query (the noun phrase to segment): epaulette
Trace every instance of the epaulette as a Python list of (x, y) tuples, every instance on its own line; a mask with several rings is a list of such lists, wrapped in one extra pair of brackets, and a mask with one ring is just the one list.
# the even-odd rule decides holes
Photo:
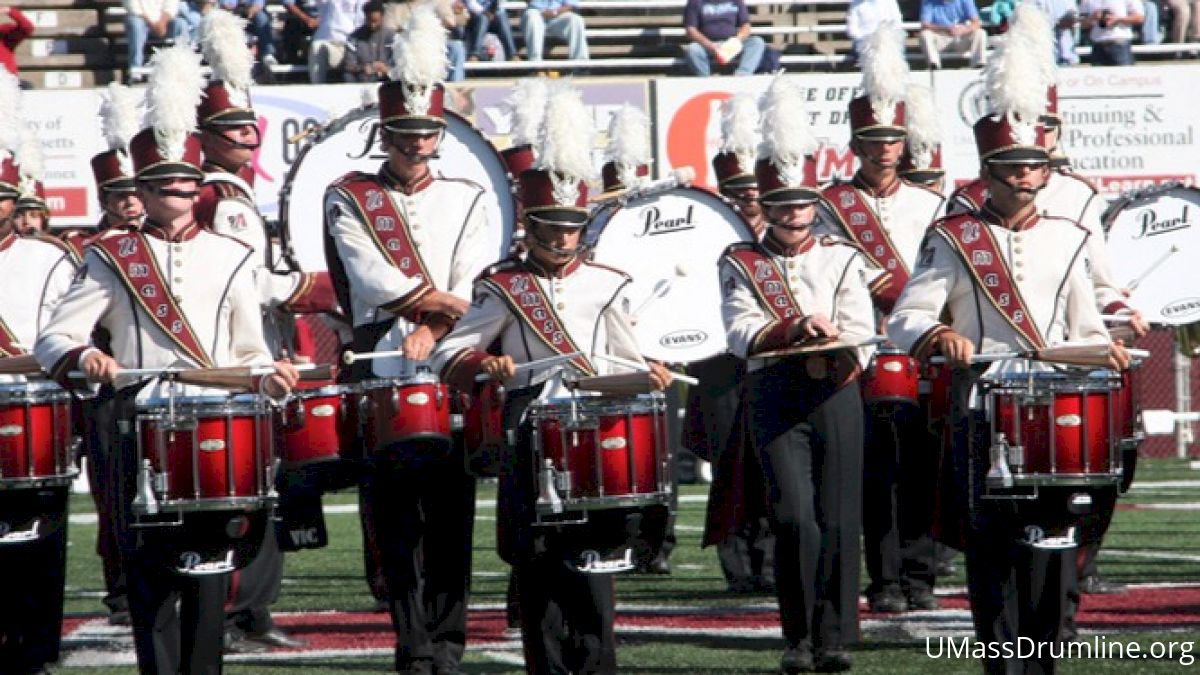
[(461, 183), (475, 189), (481, 193), (485, 191), (484, 187), (477, 182), (468, 178), (452, 177), (447, 177), (438, 175), (435, 180), (448, 182)]
[(356, 170), (348, 172), (331, 183), (330, 187), (335, 188), (340, 187), (348, 183), (366, 179), (377, 180), (377, 175), (370, 173)]
[(1056, 170), (1057, 173), (1065, 177), (1074, 179), (1084, 184), (1094, 193), (1098, 193), (1100, 191), (1092, 180), (1072, 171), (1068, 168), (1061, 168)]
[(610, 271), (620, 275), (628, 281), (632, 282), (632, 277), (623, 270), (590, 260), (583, 260), (582, 264), (593, 267)]
[(58, 238), (47, 235), (36, 235), (36, 236), (30, 238), (32, 239), (46, 243), (54, 246), (65, 253), (73, 256), (74, 252), (70, 245)]
[(928, 229), (931, 230), (936, 229), (944, 223), (948, 223), (952, 221), (956, 221), (961, 219), (968, 218), (974, 220), (979, 220), (974, 212), (962, 212), (959, 213), (943, 216), (931, 222)]
[(475, 281), (480, 281), (501, 272), (510, 271), (520, 267), (521, 263), (521, 259), (517, 256), (513, 255), (498, 261), (487, 267), (476, 277)]
[(253, 252), (253, 247), (241, 240), (233, 236), (212, 231), (211, 227), (205, 227), (203, 231), (207, 232), (209, 234), (237, 244), (241, 247)]
[(1046, 214), (1039, 214), (1039, 220), (1044, 221), (1061, 221), (1069, 224), (1077, 228), (1085, 233), (1085, 235), (1090, 236), (1091, 232), (1075, 219), (1063, 216)]
[(937, 197), (940, 201), (945, 201), (945, 195), (931, 187), (923, 183), (912, 181), (906, 178), (901, 177), (900, 179), (903, 184), (926, 191)]
[(740, 251), (755, 250), (758, 245), (754, 242), (736, 242), (730, 245), (723, 251), (722, 256)]
[(852, 248), (862, 253), (866, 253), (862, 246), (857, 243), (841, 237), (837, 237), (831, 234), (825, 234), (818, 237), (818, 243), (823, 246), (828, 246), (844, 245)]

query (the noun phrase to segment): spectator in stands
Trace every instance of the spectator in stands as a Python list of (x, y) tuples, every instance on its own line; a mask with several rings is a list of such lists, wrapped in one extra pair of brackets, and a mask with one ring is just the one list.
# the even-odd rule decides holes
[(691, 75), (704, 78), (712, 73), (714, 63), (718, 66), (734, 65), (734, 75), (750, 75), (755, 73), (761, 62), (766, 45), (761, 37), (752, 35), (748, 9), (744, 0), (687, 0), (684, 12), (684, 23), (686, 34), (692, 41), (685, 48), (685, 61)]
[(384, 26), (398, 32), (404, 31), (414, 8), (426, 2), (431, 2), (435, 12), (449, 32), (447, 39), (447, 55), (450, 62), (450, 70), (446, 80), (452, 82), (464, 80), (465, 74), (466, 47), (465, 40), (465, 27), (469, 19), (469, 14), (465, 5), (461, 0), (395, 0), (385, 3)]
[(1142, 4), (1140, 0), (1081, 0), (1080, 11), (1083, 28), (1089, 30), (1089, 38), (1092, 45), (1091, 64), (1095, 66), (1110, 66), (1131, 65), (1135, 62), (1132, 51), (1133, 27), (1143, 24)]
[(364, 7), (364, 23), (351, 34), (349, 46), (345, 58), (343, 69), (346, 79), (350, 81), (365, 82), (386, 81), (391, 64), (391, 46), (396, 32), (383, 26), (383, 6), (381, 0), (369, 0)]
[(968, 57), (972, 67), (979, 67), (985, 62), (987, 37), (982, 27), (979, 13), (974, 0), (922, 0), (920, 12), (920, 42), (930, 68), (941, 69), (941, 54), (949, 52)]
[(247, 33), (256, 37), (257, 51), (259, 59), (266, 66), (276, 65), (277, 61), (274, 54), (274, 43), (271, 18), (265, 7), (265, 0), (218, 0), (218, 6), (234, 14), (247, 20)]
[[(359, 27), (364, 19), (363, 8), (367, 0), (316, 0), (318, 24), (313, 34), (309, 53), (308, 64), (309, 78), (311, 83), (324, 83), (329, 81), (331, 73), (341, 69), (350, 35)], [(297, 0), (284, 0), (285, 6), (295, 4)]]
[(200, 26), (203, 21), (204, 14), (210, 4), (206, 0), (182, 0), (179, 2), (178, 17), (187, 24), (189, 40), (194, 44), (198, 43), (200, 36)]
[(1046, 16), (1054, 32), (1055, 40), (1055, 54), (1057, 64), (1061, 66), (1079, 65), (1080, 60), (1076, 50), (1076, 28), (1079, 22), (1077, 0), (1023, 0), (1024, 3), (1031, 4), (1041, 10)]
[(307, 64), (310, 52), (310, 44), (314, 31), (319, 25), (319, 3), (315, 0), (293, 0), (289, 3), (285, 0), (283, 4), (286, 13), (281, 34), (279, 57), (282, 62), (292, 64)]
[(179, 17), (179, 0), (123, 0), (126, 11), (125, 22), (125, 30), (128, 42), (128, 67), (132, 69), (142, 67), (145, 62), (145, 49), (147, 41), (151, 36), (157, 42), (182, 38), (188, 35), (188, 24)]
[(485, 50), (485, 36), (490, 32), (494, 33), (501, 43), (504, 54), (495, 60), (504, 60), (508, 58), (518, 59), (515, 42), (512, 34), (509, 17), (504, 0), (467, 0), (466, 6), (471, 16), (466, 27), (468, 41), (466, 46), (468, 59), (477, 60), (489, 60)]
[(530, 0), (522, 17), (521, 28), (525, 40), (528, 58), (531, 62), (543, 60), (544, 41), (546, 36), (566, 40), (568, 47), (568, 60), (586, 60), (590, 59), (584, 21), (577, 11), (579, 0)]
[[(1193, 39), (1200, 38), (1200, 0), (1166, 0), (1173, 14), (1169, 35), (1169, 41), (1173, 43), (1181, 43), (1186, 42), (1190, 27), (1190, 32)], [(1146, 21), (1143, 27), (1143, 35), (1147, 31), (1146, 26), (1150, 23), (1149, 18), (1151, 10), (1152, 0), (1145, 0), (1143, 11)], [(1155, 7), (1155, 23), (1157, 27), (1157, 7)]]
[(898, 30), (903, 20), (898, 4), (896, 0), (853, 0), (847, 12), (846, 25), (847, 36), (853, 41), (853, 50), (855, 58), (859, 57), (869, 37), (882, 25), (888, 23), (895, 24)]
[(19, 75), (18, 66), (15, 56), (15, 52), (19, 44), (32, 35), (35, 27), (31, 21), (17, 7), (0, 6), (0, 62), (14, 75)]

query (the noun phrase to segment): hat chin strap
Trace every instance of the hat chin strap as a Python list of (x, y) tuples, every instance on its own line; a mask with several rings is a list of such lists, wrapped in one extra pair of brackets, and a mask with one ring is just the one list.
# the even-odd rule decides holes
[(586, 247), (582, 242), (582, 236), (580, 239), (580, 243), (572, 249), (562, 249), (555, 246), (538, 235), (542, 225), (535, 221), (531, 221), (531, 227), (527, 228), (528, 239), (535, 246), (556, 255), (571, 256), (579, 255)]

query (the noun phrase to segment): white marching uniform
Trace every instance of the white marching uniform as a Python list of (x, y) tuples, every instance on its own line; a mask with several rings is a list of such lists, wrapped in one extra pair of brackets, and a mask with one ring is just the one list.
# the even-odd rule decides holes
[[(394, 188), (386, 191), (404, 221), (413, 244), (432, 278), (428, 280), (436, 289), (470, 301), (473, 278), (488, 264), (486, 234), (488, 224), (482, 201), (483, 188), (468, 180), (434, 177), (410, 195)], [(373, 243), (369, 226), (359, 218), (352, 198), (335, 186), (325, 193), (326, 224), (347, 277), (350, 306), (355, 328), (395, 319), (394, 324), (372, 348), (379, 350), (398, 350), (418, 325), (401, 315), (402, 301), (424, 283), (399, 270)], [(379, 377), (411, 376), (420, 363), (404, 358), (371, 361), (372, 372)]]
[[(814, 235), (794, 254), (790, 256), (769, 244), (770, 238), (764, 239), (763, 247), (785, 276), (789, 291), (804, 314), (823, 314), (843, 333), (860, 336), (870, 336), (875, 332), (870, 296), (867, 292), (867, 280), (876, 272), (859, 249), (845, 241), (826, 236), (819, 239)], [(726, 257), (720, 263), (720, 275), (724, 299), (722, 311), (731, 352), (740, 357), (749, 359), (748, 368), (751, 372), (764, 366), (764, 359), (754, 358), (755, 354), (786, 346), (772, 343), (772, 335), (783, 329), (781, 322), (775, 321), (762, 308), (750, 280)], [(856, 355), (860, 367), (869, 361), (871, 348), (858, 348)]]
[(54, 308), (69, 288), (77, 270), (66, 244), (49, 238), (24, 238), (11, 233), (0, 240), (0, 268), (13, 284), (20, 283), (21, 289), (10, 288), (11, 292), (0, 294), (0, 317), (13, 333), (15, 340), (27, 350), (32, 349), (40, 332), (49, 321)]
[[(877, 196), (859, 186), (855, 180), (856, 193), (859, 199), (875, 213), (883, 230), (891, 240), (909, 272), (914, 268), (922, 242), (930, 224), (941, 216), (945, 200), (943, 196), (928, 188), (900, 179), (895, 191), (885, 196)], [(831, 215), (822, 209), (818, 211), (822, 222), (815, 232), (819, 234), (829, 233), (839, 238), (847, 238), (849, 234)]]
[[(148, 222), (145, 239), (170, 291), (213, 363), (219, 366), (271, 365), (273, 361), (263, 337), (259, 302), (252, 275), (251, 250), (236, 240), (206, 231), (194, 224), (174, 241), (166, 241)], [(91, 247), (86, 254), (84, 267), (39, 337), (34, 350), (38, 361), (53, 375), (76, 369), (97, 323), (111, 333), (111, 347), (115, 360), (124, 368), (164, 368), (197, 366), (163, 329), (159, 328), (130, 296), (117, 271)], [(138, 395), (139, 402), (165, 397), (164, 385), (146, 388)], [(141, 378), (118, 375), (115, 385), (119, 390)], [(188, 386), (176, 390), (184, 395), (196, 395), (212, 390)], [(128, 233), (118, 232), (107, 236), (117, 237)]]
[[(1069, 340), (1073, 342), (1107, 343), (1109, 338), (1096, 305), (1094, 289), (1085, 269), (1085, 252), (1089, 233), (1068, 219), (1031, 215), (1018, 231), (1006, 228), (984, 209), (977, 219), (991, 231), (998, 243), (1000, 255), (1047, 345)], [(978, 353), (1001, 352), (1031, 348), (1001, 313), (992, 306), (977, 287), (971, 270), (966, 269), (945, 234), (933, 229), (925, 243), (915, 271), (887, 324), (888, 339), (919, 357), (926, 356), (935, 339), (947, 327), (973, 342)], [(944, 307), (952, 318), (949, 327), (940, 321)]]
[[(575, 260), (565, 266), (563, 276), (553, 276), (543, 271), (533, 259), (527, 258), (521, 261), (508, 260), (490, 268), (481, 276), (481, 280), (498, 271), (522, 264), (531, 271), (543, 294), (553, 306), (572, 342), (580, 348), (600, 375), (627, 370), (600, 359), (592, 359), (590, 355), (602, 353), (641, 363), (642, 357), (630, 327), (629, 304), (624, 292), (631, 280), (625, 273), (599, 264)], [(558, 354), (544, 344), (522, 317), (515, 316), (506, 301), (488, 284), (477, 282), (471, 308), (439, 346), (433, 358), (435, 369), (447, 379), (454, 378), (463, 367), (473, 377), (479, 363), (488, 356), (483, 350), (499, 336), (501, 353), (511, 356), (517, 364), (550, 357)], [(543, 392), (543, 399), (558, 398), (568, 395), (556, 378)], [(518, 375), (509, 388), (528, 387), (540, 373), (535, 371)]]

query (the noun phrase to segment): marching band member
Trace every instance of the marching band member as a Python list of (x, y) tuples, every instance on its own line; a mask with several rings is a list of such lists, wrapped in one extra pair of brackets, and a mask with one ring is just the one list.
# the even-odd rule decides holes
[(1128, 355), (1120, 345), (1110, 344), (1085, 267), (1088, 232), (1072, 220), (1039, 214), (1035, 198), (1050, 173), (1040, 117), (1045, 101), (1045, 82), (1021, 66), (1025, 45), (1010, 35), (1003, 52), (988, 62), (988, 88), (995, 112), (975, 123), (974, 133), (989, 196), (979, 212), (951, 216), (936, 223), (923, 246), (919, 263), (887, 325), (892, 340), (921, 359), (940, 352), (954, 367), (951, 402), (954, 481), (944, 482), (946, 513), (966, 520), (960, 524), (966, 556), (969, 595), (977, 640), (992, 645), (984, 664), (987, 673), (1053, 672), (1054, 662), (1045, 648), (1026, 659), (1014, 649), (1019, 637), (1039, 642), (1058, 641), (1064, 601), (1063, 571), (1075, 554), (1040, 546), (1030, 520), (1069, 518), (1065, 505), (1048, 496), (1026, 507), (1017, 500), (982, 499), (991, 437), (985, 421), (971, 410), (970, 394), (984, 367), (969, 365), (976, 353), (1026, 351), (1070, 340), (1108, 345), (1110, 366), (1119, 369), (1128, 366)]
[(905, 100), (906, 132), (905, 147), (899, 163), (898, 173), (901, 178), (909, 182), (926, 187), (940, 195), (944, 194), (945, 172), (942, 165), (941, 132), (938, 114), (931, 90), (926, 86), (918, 84), (909, 84)]
[[(736, 434), (742, 383), (745, 377), (745, 361), (731, 352), (688, 365), (688, 371), (701, 382), (689, 390), (689, 404), (682, 445), (714, 464), (714, 471), (707, 511), (703, 545), (716, 545), (719, 560), (729, 591), (737, 593), (758, 591), (775, 592), (774, 561), (775, 540), (763, 509), (754, 507), (762, 503), (763, 483), (756, 458), (743, 452)], [(766, 225), (763, 207), (759, 202), (758, 184), (754, 172), (760, 138), (758, 129), (759, 113), (755, 97), (738, 93), (722, 104), (722, 149), (711, 161), (720, 193), (730, 199), (758, 238), (764, 233)], [(726, 500), (735, 500), (745, 505), (742, 509), (728, 508)]]
[[(187, 514), (182, 554), (157, 528), (136, 528), (132, 511), (138, 442), (133, 422), (137, 404), (163, 400), (175, 384), (122, 375), (122, 369), (272, 364), (264, 339), (251, 270), (252, 252), (239, 242), (204, 230), (195, 220), (193, 210), (201, 178), (199, 142), (192, 133), (203, 80), (198, 56), (185, 44), (157, 51), (148, 95), (153, 125), (137, 134), (129, 145), (148, 219), (140, 232), (116, 230), (88, 246), (84, 267), (38, 339), (34, 353), (44, 368), (62, 382), (76, 369), (102, 384), (89, 425), (90, 446), (105, 463), (116, 489), (104, 513), (115, 521), (123, 557), (139, 669), (144, 673), (220, 673), (222, 629), (228, 574), (188, 575), (197, 547), (227, 549), (253, 548), (265, 525), (263, 514), (237, 510)], [(268, 377), (235, 379), (271, 397), (285, 397), (298, 378), (294, 367), (280, 361)], [(111, 334), (111, 357), (87, 343), (97, 324)]]
[[(59, 486), (0, 489), (0, 517), (5, 541), (0, 545), (0, 576), (18, 581), (7, 585), (0, 599), (0, 672), (35, 673), (59, 659), (65, 577), (69, 481)], [(0, 359), (27, 354), (77, 271), (64, 243), (41, 235), (19, 236), (14, 227), (13, 213), (23, 175), (14, 161), (13, 151), (23, 125), (18, 78), (0, 69), (0, 263), (6, 278), (19, 285), (0, 295)], [(19, 532), (33, 535), (25, 542), (13, 537)], [(0, 376), (0, 381), (19, 381), (22, 376)], [(35, 429), (25, 429), (25, 434), (33, 435)]]
[[(376, 174), (350, 173), (332, 185), (325, 196), (326, 256), (343, 308), (349, 308), (354, 326), (354, 351), (403, 350), (404, 358), (366, 361), (351, 371), (352, 379), (412, 377), (426, 367), (436, 341), (444, 336), (468, 307), (471, 281), (486, 263), (483, 189), (472, 181), (435, 175), (430, 166), (445, 132), (442, 79), (446, 74), (445, 31), (430, 9), (422, 9), (413, 13), (409, 27), (395, 43), (397, 71), (379, 90), (380, 138), (388, 159)], [(402, 672), (457, 672), (465, 645), (475, 491), (475, 478), (465, 471), (462, 457), (451, 453), (431, 456), (427, 446), (412, 445), (378, 449), (380, 456), (364, 480), (365, 525), (373, 532), (385, 578), (397, 640), (394, 666)]]
[[(513, 566), (518, 585), (526, 670), (531, 673), (616, 673), (613, 584), (610, 575), (586, 573), (578, 567), (578, 537), (597, 531), (588, 526), (539, 527), (533, 524), (537, 490), (533, 478), (531, 428), (523, 422), (526, 406), (535, 400), (560, 399), (569, 395), (560, 378), (541, 383), (537, 372), (516, 376), (516, 365), (573, 351), (584, 354), (568, 362), (573, 370), (587, 374), (613, 372), (593, 354), (609, 354), (642, 362), (629, 322), (624, 289), (631, 280), (622, 272), (585, 260), (580, 240), (588, 219), (586, 179), (591, 175), (590, 137), (577, 123), (587, 115), (578, 92), (562, 86), (550, 94), (538, 167), (520, 175), (528, 253), (507, 259), (484, 272), (476, 283), (472, 307), (438, 349), (434, 359), (445, 379), (468, 391), (481, 372), (506, 384), (505, 427), (518, 429), (516, 446), (502, 466), (497, 535), (501, 557)], [(638, 525), (625, 526), (626, 513), (619, 511), (592, 511), (589, 521), (612, 523), (618, 533), (638, 532)], [(651, 363), (651, 379), (658, 390), (666, 387), (671, 377), (661, 366)], [(501, 356), (489, 355), (486, 350), (497, 339)]]
[[(871, 34), (862, 60), (864, 94), (850, 101), (851, 147), (861, 164), (852, 182), (828, 187), (822, 193), (834, 231), (858, 244), (874, 265), (885, 271), (870, 285), (876, 306), (885, 318), (909, 277), (928, 226), (941, 212), (943, 196), (921, 185), (908, 182), (897, 174), (907, 135), (909, 72), (903, 54), (902, 35), (889, 25)], [(917, 406), (874, 401), (865, 409), (867, 421), (863, 458), (863, 528), (866, 565), (871, 581), (866, 593), (872, 612), (901, 612), (911, 609), (935, 609), (940, 605), (933, 594), (936, 566), (931, 530), (940, 443)]]
[(724, 320), (732, 352), (749, 360), (744, 405), (751, 442), (767, 480), (771, 526), (776, 538), (775, 577), (786, 649), (781, 662), (781, 672), (840, 671), (852, 667), (846, 647), (856, 641), (862, 462), (862, 406), (857, 379), (866, 355), (853, 349), (778, 358), (761, 356), (811, 338), (835, 338), (842, 334), (866, 336), (875, 330), (867, 284), (868, 261), (854, 245), (828, 237), (819, 240), (812, 230), (820, 194), (816, 186), (816, 143), (807, 127), (802, 92), (784, 76), (778, 76), (766, 95), (762, 126), (767, 156), (757, 161), (756, 174), (769, 225), (761, 244), (734, 244), (720, 261)]
[(44, 162), (40, 141), (29, 128), (22, 127), (20, 145), (17, 150), (17, 162), (20, 172), (19, 195), (16, 202), (13, 225), (20, 236), (27, 237), (49, 234), (50, 214), (42, 181), (44, 170)]

